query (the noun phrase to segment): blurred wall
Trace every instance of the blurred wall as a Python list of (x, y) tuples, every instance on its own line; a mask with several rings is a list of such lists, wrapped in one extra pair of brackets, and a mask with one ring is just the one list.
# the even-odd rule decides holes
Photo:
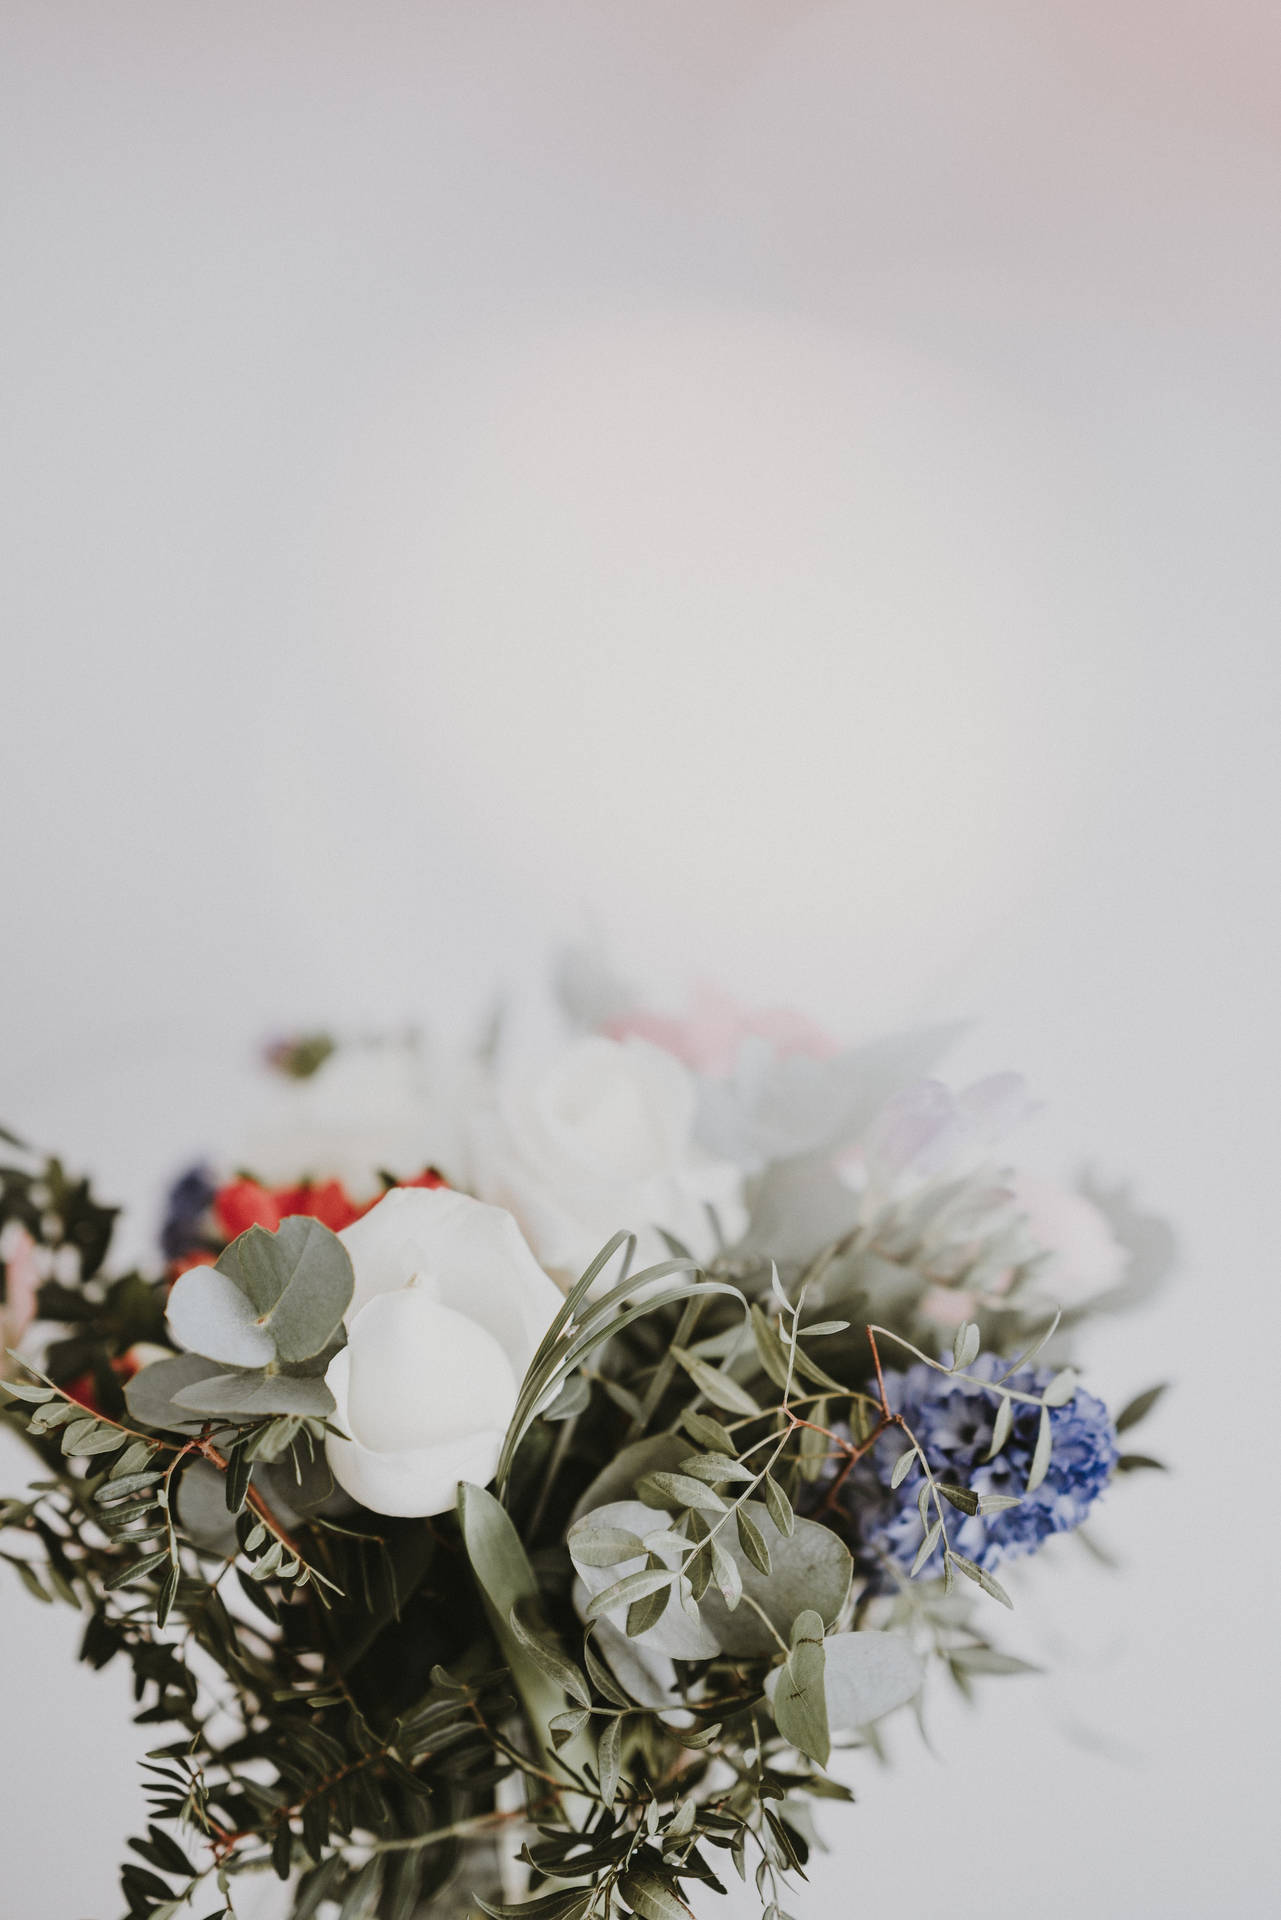
[[(1167, 1373), (1183, 1383), (1151, 1435), (1179, 1472), (1117, 1494), (1104, 1531), (1127, 1565), (1119, 1580), (1067, 1553), (1023, 1582), (1012, 1643), (1055, 1667), (1047, 1680), (991, 1683), (978, 1717), (939, 1700), (932, 1758), (907, 1726), (893, 1729), (894, 1770), (853, 1769), (861, 1801), (794, 1904), (804, 1920), (859, 1907), (985, 1918), (1263, 1916), (1277, 1899), (1263, 1787), (1275, 1747), (1266, 1511), (1276, 1313), (1275, 1166), (1278, 392), (1281, 16), (1269, 3), (772, 0), (173, 5), (9, 0), (0, 13), (3, 386), (0, 1114), (102, 1171), (145, 1239), (162, 1173), (236, 1123), (253, 1042), (273, 1026), (459, 1018), (588, 926), (661, 989), (716, 975), (748, 997), (791, 998), (853, 1036), (901, 1019), (973, 1015), (956, 1069), (1021, 1065), (1051, 1104), (1036, 1145), (1048, 1165), (1092, 1157), (1176, 1216), (1185, 1248), (1180, 1285), (1098, 1353), (1097, 1384), (1121, 1396)], [(71, 1667), (72, 1624), (4, 1585), (3, 1886), (22, 1920), (110, 1915), (118, 1837), (141, 1817), (121, 1678)]]

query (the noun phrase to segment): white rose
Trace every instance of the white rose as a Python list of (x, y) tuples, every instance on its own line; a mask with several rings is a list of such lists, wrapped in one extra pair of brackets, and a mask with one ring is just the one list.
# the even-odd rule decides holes
[(460, 1479), (483, 1485), (492, 1478), (525, 1371), (560, 1304), (560, 1294), (537, 1263), (510, 1214), (451, 1190), (393, 1190), (341, 1236), (352, 1261), (356, 1284), (346, 1318), (349, 1341), (325, 1374), (336, 1403), (336, 1422), (350, 1439), (327, 1438), (327, 1457), (336, 1480), (359, 1502), (377, 1512), (406, 1516), (431, 1515), (453, 1508)]
[(1040, 1251), (1050, 1256), (1036, 1274), (1037, 1288), (1063, 1308), (1072, 1308), (1121, 1283), (1130, 1255), (1115, 1235), (1109, 1220), (1095, 1204), (1079, 1192), (1025, 1171), (1018, 1171), (1013, 1182), (1015, 1200), (1030, 1237)]
[(700, 1255), (713, 1249), (706, 1206), (714, 1206), (731, 1240), (745, 1227), (739, 1169), (703, 1150), (694, 1140), (698, 1090), (692, 1073), (670, 1054), (644, 1040), (584, 1036), (570, 1043), (551, 1063), (533, 1072), (501, 1077), (491, 1100), (477, 1114), (473, 1130), (473, 1185), (485, 1197), (512, 1210), (544, 1265), (574, 1279), (613, 1234), (622, 1228), (639, 1233), (638, 1265), (666, 1257), (667, 1250), (654, 1229), (664, 1227)]

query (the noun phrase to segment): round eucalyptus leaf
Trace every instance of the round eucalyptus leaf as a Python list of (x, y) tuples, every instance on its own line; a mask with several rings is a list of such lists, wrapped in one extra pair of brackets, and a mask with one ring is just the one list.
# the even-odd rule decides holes
[[(576, 1505), (571, 1520), (576, 1521), (585, 1514), (613, 1503), (631, 1501), (638, 1480), (650, 1472), (674, 1470), (689, 1453), (689, 1444), (678, 1435), (663, 1434), (644, 1439), (622, 1449), (591, 1483)], [(651, 1524), (646, 1530), (652, 1530), (654, 1509), (645, 1509)]]
[[(695, 1623), (674, 1600), (655, 1624), (633, 1638), (648, 1651), (674, 1658), (691, 1660), (712, 1658), (721, 1648), (717, 1636), (702, 1623)], [(592, 1527), (628, 1532), (640, 1539), (665, 1532), (664, 1516), (637, 1500), (614, 1502), (591, 1512)], [(574, 1563), (587, 1600), (615, 1585), (629, 1574), (640, 1572), (646, 1567), (646, 1556), (641, 1554), (604, 1567), (574, 1558)], [(684, 1556), (674, 1543), (660, 1541), (654, 1550), (664, 1565), (674, 1569), (680, 1565)], [(571, 1531), (569, 1542), (570, 1554), (574, 1557), (574, 1539)]]
[[(848, 1549), (832, 1530), (799, 1516), (791, 1536), (780, 1533), (762, 1502), (748, 1501), (744, 1508), (767, 1546), (771, 1571), (765, 1575), (744, 1555), (734, 1527), (723, 1528), (718, 1537), (741, 1571), (743, 1593), (760, 1607), (786, 1642), (796, 1616), (808, 1608), (818, 1612), (829, 1629), (836, 1623), (850, 1591), (854, 1567)], [(744, 1657), (768, 1655), (776, 1651), (778, 1642), (754, 1609), (740, 1603), (731, 1611), (713, 1584), (699, 1604), (703, 1622), (728, 1654)]]
[(192, 1352), (237, 1368), (263, 1367), (275, 1359), (275, 1346), (271, 1336), (259, 1323), (258, 1310), (232, 1278), (215, 1267), (198, 1266), (181, 1275), (170, 1292), (167, 1310), (168, 1326), (178, 1344)]
[(237, 1543), (235, 1519), (226, 1509), (226, 1476), (205, 1461), (197, 1460), (185, 1467), (178, 1484), (175, 1512), (180, 1530), (195, 1546), (210, 1553), (229, 1554)]
[[(849, 1733), (870, 1724), (909, 1701), (921, 1687), (924, 1670), (920, 1656), (904, 1634), (868, 1630), (833, 1634), (824, 1641), (824, 1668), (823, 1683), (829, 1729)], [(772, 1705), (782, 1669), (777, 1667), (766, 1679), (766, 1693)]]
[(341, 1239), (316, 1219), (302, 1214), (286, 1218), (273, 1234), (255, 1226), (238, 1241), (239, 1271), (250, 1297), (257, 1303), (257, 1322), (280, 1361), (300, 1362), (320, 1352), (334, 1336), (355, 1290), (352, 1261)]
[[(237, 1541), (235, 1522), (226, 1505), (226, 1474), (207, 1463), (198, 1459), (185, 1467), (179, 1480), (175, 1514), (182, 1532), (199, 1548), (222, 1555), (229, 1553)], [(352, 1504), (339, 1492), (336, 1498), (333, 1482), (321, 1452), (310, 1462), (300, 1448), (299, 1468), (302, 1479), (296, 1478), (292, 1461), (256, 1465), (253, 1484), (263, 1492), (274, 1516), (285, 1528), (291, 1528), (308, 1513), (340, 1511)]]
[[(650, 1634), (631, 1637), (606, 1617), (594, 1623), (593, 1633), (597, 1649), (633, 1701), (654, 1711), (672, 1710), (677, 1704), (675, 1667), (671, 1657), (653, 1646)], [(581, 1612), (589, 1596), (581, 1582), (575, 1582), (574, 1602)]]
[(201, 1381), (211, 1379), (222, 1372), (221, 1364), (194, 1353), (186, 1353), (152, 1363), (139, 1371), (125, 1386), (125, 1399), (131, 1419), (138, 1424), (155, 1429), (174, 1429), (195, 1428), (202, 1424), (200, 1416), (190, 1408), (177, 1403), (174, 1397), (176, 1393)]
[(324, 1418), (336, 1411), (333, 1395), (322, 1379), (256, 1372), (221, 1372), (183, 1388), (174, 1396), (176, 1405), (202, 1414), (252, 1417), (266, 1415), (292, 1415)]

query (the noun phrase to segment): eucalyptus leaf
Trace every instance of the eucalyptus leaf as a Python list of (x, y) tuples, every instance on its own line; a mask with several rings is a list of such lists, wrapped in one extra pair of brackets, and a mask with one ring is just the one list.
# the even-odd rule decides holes
[(751, 1322), (754, 1340), (761, 1366), (772, 1382), (781, 1390), (787, 1387), (791, 1373), (786, 1352), (777, 1330), (758, 1304), (751, 1305)]
[(627, 1610), (625, 1628), (627, 1636), (632, 1639), (639, 1638), (658, 1625), (666, 1611), (672, 1596), (673, 1585), (670, 1581), (665, 1587), (659, 1587), (653, 1592), (634, 1600)]
[(770, 1558), (770, 1574), (760, 1572), (723, 1528), (718, 1541), (736, 1559), (744, 1593), (754, 1604), (729, 1609), (714, 1585), (703, 1597), (700, 1610), (703, 1624), (727, 1654), (737, 1657), (768, 1657), (778, 1646), (766, 1620), (786, 1639), (799, 1613), (816, 1610), (829, 1628), (839, 1617), (849, 1594), (854, 1568), (848, 1549), (832, 1529), (798, 1516), (791, 1537), (776, 1528), (763, 1502), (747, 1501), (743, 1509), (759, 1533)]
[(94, 1456), (117, 1451), (124, 1445), (128, 1436), (110, 1424), (94, 1420), (87, 1431), (79, 1430), (79, 1422), (68, 1428), (63, 1438), (63, 1452), (82, 1457)]
[(743, 1591), (743, 1574), (738, 1560), (720, 1538), (712, 1538), (704, 1550), (710, 1552), (712, 1561), (712, 1579), (726, 1607), (731, 1613), (739, 1606)]
[(688, 1452), (688, 1447), (678, 1434), (666, 1433), (640, 1440), (625, 1447), (608, 1462), (587, 1488), (576, 1504), (572, 1517), (575, 1522), (587, 1514), (608, 1505), (633, 1500), (638, 1481), (650, 1472), (675, 1470)]
[[(650, 1534), (645, 1547), (668, 1568), (668, 1582), (674, 1579), (688, 1555), (689, 1541), (668, 1538), (669, 1530), (651, 1528), (652, 1511), (636, 1500), (612, 1503), (584, 1518), (590, 1526)], [(643, 1651), (678, 1659), (695, 1660), (712, 1658), (720, 1649), (718, 1638), (701, 1622), (692, 1622), (680, 1607), (667, 1606), (660, 1620), (643, 1634)], [(640, 1553), (636, 1558), (607, 1569), (574, 1559), (581, 1583), (575, 1590), (575, 1604), (583, 1615), (590, 1600), (632, 1573), (652, 1571)], [(597, 1623), (603, 1645), (615, 1646), (604, 1630), (611, 1625), (607, 1617)], [(694, 1568), (708, 1569), (707, 1555), (701, 1555)], [(573, 1556), (578, 1531), (572, 1529), (569, 1544)], [(628, 1660), (636, 1658), (629, 1642)], [(591, 1671), (590, 1642), (586, 1656)]]
[(549, 1423), (555, 1423), (575, 1418), (590, 1405), (590, 1386), (581, 1373), (575, 1373), (570, 1375), (560, 1392), (552, 1403), (543, 1409), (541, 1418)]
[(221, 1365), (195, 1353), (185, 1353), (169, 1359), (157, 1361), (140, 1370), (125, 1386), (125, 1399), (131, 1419), (144, 1426), (166, 1430), (179, 1430), (198, 1427), (202, 1422), (191, 1408), (177, 1403), (175, 1394), (201, 1382), (215, 1378), (223, 1372)]
[(569, 1739), (581, 1733), (589, 1721), (590, 1715), (584, 1708), (573, 1708), (553, 1715), (549, 1724), (554, 1746), (558, 1749)]
[(168, 1326), (178, 1344), (189, 1351), (229, 1366), (252, 1369), (268, 1365), (277, 1357), (272, 1337), (259, 1322), (259, 1310), (231, 1274), (217, 1267), (197, 1266), (180, 1275), (170, 1291), (167, 1307)]
[(949, 1649), (947, 1657), (950, 1663), (968, 1673), (997, 1675), (1032, 1674), (1043, 1672), (1042, 1668), (1010, 1654), (981, 1645)]
[(942, 1521), (936, 1520), (927, 1531), (910, 1569), (909, 1577), (915, 1577), (932, 1556), (939, 1542), (942, 1530)]
[(353, 1295), (354, 1277), (350, 1255), (338, 1236), (309, 1215), (295, 1215), (283, 1220), (274, 1234), (253, 1226), (238, 1244), (241, 1273), (258, 1308), (261, 1325), (271, 1341), (277, 1358), (283, 1362), (302, 1361), (322, 1351), (333, 1338)]
[(247, 1419), (265, 1415), (285, 1415), (324, 1418), (335, 1412), (335, 1400), (322, 1379), (287, 1375), (237, 1371), (217, 1374), (179, 1389), (173, 1396), (175, 1406), (201, 1414), (239, 1416)]
[(830, 1635), (825, 1642), (825, 1669), (824, 1682), (829, 1725), (833, 1731), (852, 1731), (870, 1724), (907, 1703), (917, 1694), (924, 1680), (924, 1662), (904, 1633), (865, 1630)]
[(769, 1551), (763, 1535), (744, 1507), (740, 1507), (736, 1514), (736, 1525), (739, 1543), (746, 1557), (761, 1574), (768, 1575), (772, 1571)]
[(825, 1665), (823, 1622), (819, 1613), (807, 1609), (799, 1614), (793, 1626), (790, 1650), (783, 1666), (772, 1671), (767, 1681), (767, 1692), (779, 1731), (790, 1744), (824, 1768), (830, 1753), (830, 1737), (824, 1681)]
[(41, 1404), (54, 1398), (53, 1389), (39, 1383), (20, 1380), (0, 1382), (0, 1392), (14, 1399), (32, 1404)]
[(1013, 1602), (1003, 1586), (985, 1569), (952, 1550), (948, 1556), (949, 1562), (957, 1568), (967, 1577), (1008, 1609), (1013, 1610)]
[(897, 1488), (907, 1476), (916, 1460), (917, 1454), (914, 1446), (910, 1446), (896, 1458), (890, 1477), (890, 1484), (891, 1488)]

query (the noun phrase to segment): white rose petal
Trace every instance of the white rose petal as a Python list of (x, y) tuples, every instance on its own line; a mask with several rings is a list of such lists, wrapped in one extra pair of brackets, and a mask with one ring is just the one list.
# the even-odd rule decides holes
[(412, 1286), (376, 1297), (364, 1307), (351, 1331), (351, 1358), (348, 1385), (348, 1418), (367, 1446), (378, 1451), (403, 1451), (448, 1441), (469, 1425), (505, 1430), (516, 1404), (518, 1385), (506, 1353), (484, 1326), (434, 1299), (426, 1287)]
[(327, 1438), (327, 1458), (337, 1481), (356, 1499), (376, 1512), (405, 1516), (434, 1514), (453, 1508), (460, 1479), (484, 1485), (493, 1476), (523, 1376), (561, 1300), (556, 1288), (539, 1266), (509, 1214), (451, 1190), (395, 1189), (341, 1236), (352, 1259), (356, 1285), (347, 1317), (348, 1343), (325, 1374), (336, 1401), (335, 1423), (349, 1438)]
[(695, 1139), (698, 1088), (691, 1072), (670, 1054), (638, 1037), (617, 1041), (596, 1035), (580, 1037), (537, 1071), (505, 1076), (474, 1115), (473, 1175), (478, 1192), (513, 1211), (545, 1265), (574, 1279), (614, 1233), (623, 1228), (639, 1235), (638, 1266), (667, 1255), (657, 1228), (666, 1228), (698, 1254), (711, 1251), (707, 1206), (715, 1207), (731, 1239), (745, 1226), (739, 1169), (701, 1149)]

